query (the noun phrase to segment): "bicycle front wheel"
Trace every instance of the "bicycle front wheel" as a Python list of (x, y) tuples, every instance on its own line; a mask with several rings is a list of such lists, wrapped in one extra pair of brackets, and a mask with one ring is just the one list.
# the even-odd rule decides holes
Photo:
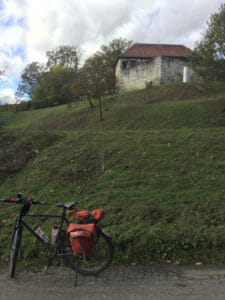
[(14, 276), (16, 264), (18, 258), (19, 250), (21, 242), (22, 232), (22, 228), (20, 227), (16, 228), (18, 227), (15, 226), (12, 236), (12, 238), (9, 251), (9, 276), (12, 278)]
[(74, 256), (70, 243), (69, 238), (66, 236), (62, 244), (61, 252), (65, 265), (69, 267), (73, 270), (79, 273), (86, 275), (94, 275), (99, 273), (106, 269), (110, 264), (112, 260), (113, 256), (113, 246), (110, 239), (107, 235), (99, 231), (98, 240), (95, 244), (91, 255), (87, 256), (82, 255), (78, 257)]

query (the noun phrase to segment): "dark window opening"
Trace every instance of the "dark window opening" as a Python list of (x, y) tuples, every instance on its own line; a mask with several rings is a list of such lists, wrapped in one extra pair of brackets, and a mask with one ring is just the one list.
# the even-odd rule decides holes
[(127, 68), (127, 61), (122, 61), (122, 66), (123, 70), (125, 68)]
[(132, 66), (132, 67), (136, 65), (136, 61), (137, 60), (134, 59), (130, 60), (130, 66)]

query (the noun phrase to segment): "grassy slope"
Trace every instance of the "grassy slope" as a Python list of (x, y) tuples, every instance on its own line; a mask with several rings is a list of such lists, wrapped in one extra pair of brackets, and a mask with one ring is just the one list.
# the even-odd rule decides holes
[[(167, 261), (167, 260), (187, 262), (195, 260), (225, 262), (224, 246), (225, 242), (225, 207), (224, 203), (225, 193), (225, 159), (224, 155), (225, 141), (224, 121), (225, 95), (225, 87), (212, 85), (168, 85), (160, 88), (156, 87), (148, 91), (138, 91), (105, 100), (103, 107), (104, 122), (99, 122), (97, 109), (91, 110), (84, 103), (75, 108), (69, 109), (65, 106), (44, 110), (18, 113), (15, 119), (15, 114), (4, 114), (5, 127), (0, 137), (0, 141), (3, 146), (0, 156), (0, 166), (1, 174), (0, 197), (11, 196), (22, 190), (26, 195), (33, 195), (39, 199), (48, 201), (48, 212), (56, 212), (55, 202), (77, 200), (81, 209), (93, 209), (102, 206), (106, 211), (105, 224), (112, 235), (116, 249), (116, 262), (126, 262)], [(1, 242), (0, 254), (3, 260), (7, 257), (6, 248), (9, 242), (9, 235), (16, 209), (2, 204), (0, 208)], [(25, 260), (34, 254), (36, 245), (25, 236), (23, 256)], [(51, 223), (47, 222), (43, 227), (47, 233)]]

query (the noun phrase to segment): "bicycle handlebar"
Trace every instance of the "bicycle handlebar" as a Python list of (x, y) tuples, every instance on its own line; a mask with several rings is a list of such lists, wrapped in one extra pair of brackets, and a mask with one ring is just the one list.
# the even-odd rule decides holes
[(17, 202), (19, 200), (16, 200), (13, 198), (9, 199), (0, 199), (0, 202), (4, 202), (13, 203)]
[(42, 202), (30, 200), (32, 201), (32, 204), (36, 205), (34, 204), (46, 205), (48, 203), (46, 202)]
[(38, 204), (40, 205), (44, 205), (48, 203), (45, 202), (33, 201), (33, 199), (26, 200), (22, 199), (19, 199), (17, 200), (13, 198), (9, 199), (0, 199), (0, 202), (14, 203), (21, 204), (25, 202), (23, 201), (28, 201), (28, 202), (32, 201), (30, 202), (34, 205)]

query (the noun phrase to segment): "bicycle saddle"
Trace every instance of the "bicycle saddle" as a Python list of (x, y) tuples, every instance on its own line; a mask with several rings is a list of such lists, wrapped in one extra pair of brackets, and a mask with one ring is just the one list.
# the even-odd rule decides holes
[(76, 202), (70, 202), (68, 203), (59, 203), (55, 205), (58, 207), (63, 207), (67, 209), (71, 209), (78, 203)]

